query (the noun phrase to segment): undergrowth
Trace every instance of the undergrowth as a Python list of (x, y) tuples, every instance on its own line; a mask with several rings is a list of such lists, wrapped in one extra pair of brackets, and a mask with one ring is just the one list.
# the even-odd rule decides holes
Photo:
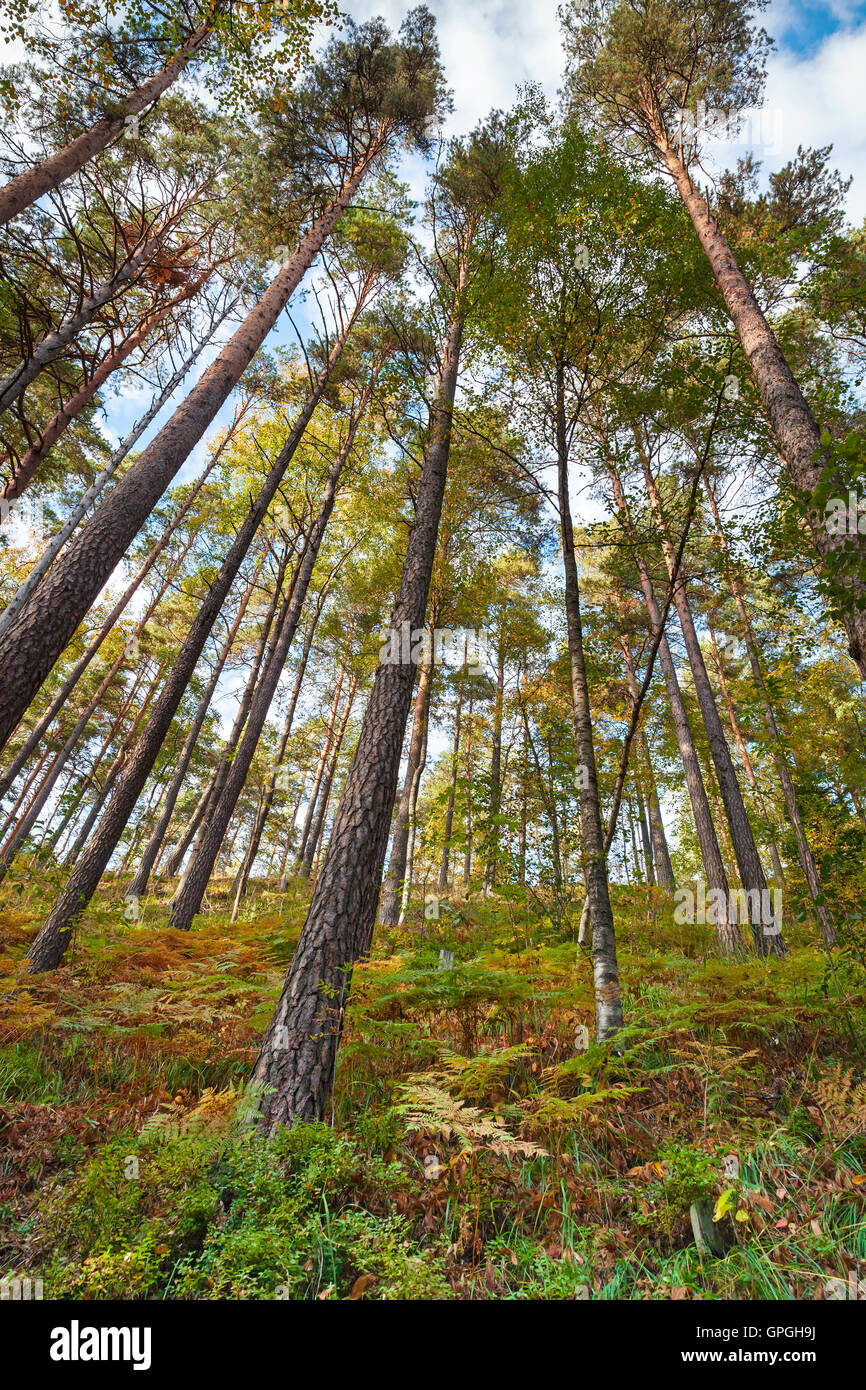
[[(45, 908), (33, 887), (0, 916), (0, 1273), (41, 1278), (46, 1298), (328, 1299), (821, 1298), (866, 1293), (866, 1104), (863, 964), (855, 949), (823, 954), (803, 935), (785, 959), (719, 961), (701, 928), (675, 927), (668, 903), (648, 890), (618, 890), (616, 908), (627, 1027), (614, 1050), (584, 1043), (592, 1024), (592, 968), (573, 937), (513, 892), (460, 902), (441, 925), (415, 917), (402, 929), (379, 929), (371, 960), (357, 969), (329, 1120), (263, 1138), (254, 1122), (259, 1099), (246, 1081), (304, 917), (303, 889), (258, 894), (234, 926), (219, 895), (191, 934), (171, 930), (158, 897), (135, 927), (122, 921), (120, 884), (95, 901), (63, 970), (27, 978), (20, 961)], [(711, 1256), (696, 1246), (691, 1212), (710, 1205), (727, 1253)]]

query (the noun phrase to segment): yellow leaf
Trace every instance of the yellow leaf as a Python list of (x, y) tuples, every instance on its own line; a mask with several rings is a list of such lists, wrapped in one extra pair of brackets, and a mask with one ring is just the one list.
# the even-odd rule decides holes
[(719, 1197), (715, 1205), (713, 1216), (713, 1221), (717, 1222), (726, 1214), (736, 1206), (736, 1196), (733, 1188), (727, 1188)]

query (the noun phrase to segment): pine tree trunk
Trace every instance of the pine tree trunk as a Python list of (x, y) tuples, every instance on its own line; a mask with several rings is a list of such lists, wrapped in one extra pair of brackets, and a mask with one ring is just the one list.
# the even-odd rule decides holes
[(213, 626), (253, 540), (285, 474), (325, 388), (354, 322), (354, 315), (349, 318), (283, 447), (245, 518), (214, 581), (202, 601), (143, 734), (129, 758), (116, 794), (93, 839), (70, 877), (27, 955), (31, 972), (57, 968), (67, 948), (78, 917), (89, 902), (110, 859), (127, 820), (145, 784)]
[[(72, 509), (63, 525), (50, 541), (0, 617), (0, 638), (2, 636), (44, 575), (91, 505), (101, 493), (120, 465), (190, 371), (218, 328), (238, 302), (234, 300), (224, 311), (219, 320), (204, 335), (191, 353), (172, 375), (162, 390), (154, 397), (149, 408), (113, 453), (109, 461)], [(216, 459), (212, 460), (192, 491), (195, 496)], [(189, 507), (191, 496), (183, 506)]]
[(183, 73), (189, 61), (204, 45), (211, 32), (209, 24), (203, 24), (194, 30), (161, 70), (129, 93), (111, 114), (103, 117), (60, 150), (12, 179), (0, 189), (0, 226), (4, 225), (49, 191), (56, 188), (84, 166), (110, 144), (125, 129), (127, 116), (139, 115), (165, 92)]
[(4, 486), (3, 495), (6, 500), (19, 498), (33, 480), (43, 459), (69, 426), (108, 379), (166, 318), (171, 310), (197, 293), (206, 277), (201, 277), (159, 311), (151, 314), (111, 352), (107, 354), (89, 379), (64, 404), (40, 433), (38, 440), (30, 446), (18, 463), (13, 476)]
[(761, 665), (758, 647), (739, 579), (729, 547), (713, 488), (708, 478), (704, 476), (704, 484), (713, 517), (716, 532), (725, 560), (728, 577), (742, 627), (743, 636), (756, 689), (761, 702), (763, 718), (790, 821), (795, 833), (800, 863), (806, 880), (824, 942), (829, 946), (834, 944), (836, 936), (811, 848), (805, 829), (783, 743)]
[[(752, 370), (759, 395), (794, 486), (812, 494), (822, 474), (820, 430), (772, 330), (719, 225), (676, 152), (661, 133), (656, 137), (660, 154), (687, 209)], [(862, 674), (866, 678), (866, 610), (847, 613), (843, 619), (851, 656)], [(821, 516), (812, 509), (808, 517), (816, 551), (822, 560), (845, 538), (829, 534)], [(866, 599), (866, 583), (861, 576), (866, 540), (860, 538), (861, 557), (857, 575), (848, 572), (846, 584), (852, 603)]]
[(292, 693), (282, 729), (278, 748), (267, 789), (255, 821), (246, 855), (235, 886), (235, 913), (232, 920), (236, 920), (237, 906), (245, 893), (249, 877), (258, 852), (267, 819), (276, 793), (279, 771), (284, 758), (315, 632), (328, 589), (324, 586), (319, 594), (314, 612), (308, 627)]
[(336, 774), (339, 756), (355, 697), (358, 681), (357, 676), (353, 675), (350, 684), (341, 721), (335, 737), (329, 765), (319, 798), (319, 807), (308, 843), (302, 871), (303, 877), (310, 877), (321, 846), (334, 778)]
[[(652, 856), (658, 886), (670, 892), (675, 890), (676, 884), (670, 857), (652, 765), (649, 748), (644, 730), (640, 728), (636, 737), (638, 761), (643, 760), (647, 775), (646, 786), (646, 802), (652, 847)], [(639, 692), (631, 647), (627, 634), (621, 636), (627, 684), (633, 701), (638, 700)]]
[[(400, 661), (378, 665), (352, 765), (335, 818), (326, 854), (280, 1000), (265, 1035), (252, 1076), (263, 1086), (263, 1126), (270, 1132), (277, 1124), (323, 1117), (332, 1085), (352, 965), (370, 948), (414, 678), (412, 663)], [(464, 279), (461, 271), (451, 324), (443, 345), (437, 387), (400, 586), (391, 620), (391, 633), (414, 632), (423, 626), (446, 480), (462, 331), (460, 308)]]
[(153, 508), (240, 379), (356, 191), (373, 157), (372, 152), (356, 169), (333, 202), (302, 239), (298, 247), (238, 329), (169, 420), (101, 505), (73, 542), (67, 546), (0, 642), (0, 667), (6, 676), (0, 696), (0, 746), (8, 739), (37, 690)]
[[(755, 946), (760, 954), (784, 954), (785, 946), (776, 924), (762, 923), (762, 904), (767, 901), (768, 887), (711, 687), (694, 623), (683, 577), (679, 574), (674, 585), (673, 602), (677, 612), (729, 830), (742, 885), (746, 892), (750, 926)], [(656, 522), (669, 575), (673, 577), (675, 570), (675, 553), (670, 540), (659, 493), (646, 455), (638, 439), (638, 451), (652, 511)]]
[(713, 661), (734, 738), (738, 748), (742, 765), (753, 796), (763, 819), (767, 835), (767, 841), (773, 866), (773, 876), (777, 885), (784, 886), (785, 877), (778, 850), (772, 822), (758, 784), (756, 774), (745, 741), (725, 673), (716, 638), (715, 630), (709, 615), (709, 607), (707, 603), (707, 625), (710, 638)]
[(490, 786), (490, 806), (491, 826), (488, 841), (485, 869), (485, 888), (489, 891), (495, 887), (499, 852), (500, 834), (497, 820), (501, 812), (502, 792), (502, 772), (501, 765), (504, 698), (504, 646), (500, 636), (497, 664), (497, 684), (492, 733)]
[(438, 892), (447, 894), (449, 887), (449, 863), (458, 776), (462, 710), (464, 689), (467, 668), (466, 659), (467, 653), (465, 648), (463, 665), (458, 690), (455, 719), (450, 784), (446, 812), (443, 850), (438, 879)]
[[(729, 887), (700, 766), (668, 639), (663, 636), (658, 649), (671, 714), (689, 796), (708, 890), (723, 894), (724, 902), (729, 902)], [(648, 566), (636, 547), (634, 534), (622, 485), (615, 468), (609, 460), (607, 466), (612, 485), (614, 498), (625, 534), (629, 539), (651, 628), (656, 634), (661, 626), (662, 614), (657, 602)], [(711, 906), (709, 920), (714, 921), (720, 954), (730, 954), (741, 949), (741, 937), (736, 924), (728, 920), (730, 915), (727, 911), (716, 913)]]
[(8, 410), (23, 394), (29, 384), (52, 362), (57, 359), (65, 349), (94, 318), (100, 309), (112, 300), (155, 255), (180, 214), (175, 214), (137, 250), (128, 257), (114, 274), (99, 284), (94, 292), (81, 303), (78, 309), (42, 340), (25, 360), (0, 383), (0, 412)]
[(345, 673), (345, 667), (341, 664), (326, 725), (324, 740), (315, 769), (308, 803), (294, 864), (295, 873), (303, 876), (302, 872), (308, 844), (325, 775), (328, 757), (336, 725), (336, 721)]
[[(413, 879), (415, 851), (417, 832), (417, 806), (420, 783), (426, 764), (429, 722), (429, 693), (423, 713), (422, 741), (411, 782), (408, 812), (408, 834), (397, 925), (403, 926), (406, 920), (410, 902)], [(432, 657), (431, 659), (431, 678), (432, 676)]]
[(202, 727), (217, 685), (264, 565), (267, 551), (263, 550), (260, 561), (239, 603), (238, 610), (203, 691), (178, 760), (175, 772), (161, 807), (157, 821), (128, 890), (131, 895), (142, 897), (146, 895), (149, 879), (167, 831)]
[(319, 509), (307, 535), (285, 615), (251, 702), (244, 732), (218, 798), (212, 802), (207, 814), (205, 835), (186, 879), (173, 900), (170, 925), (188, 931), (199, 908), (230, 819), (240, 796), (291, 646), (300, 621), (318, 555), (336, 500), (341, 477), (352, 450), (356, 433), (370, 400), (375, 382), (375, 372), (364, 390), (350, 421), (345, 440), (328, 473)]
[(379, 920), (383, 925), (392, 927), (398, 924), (406, 866), (412, 799), (412, 790), (424, 740), (432, 680), (432, 661), (425, 661), (420, 666), (405, 776), (393, 832), (392, 845), (379, 908)]

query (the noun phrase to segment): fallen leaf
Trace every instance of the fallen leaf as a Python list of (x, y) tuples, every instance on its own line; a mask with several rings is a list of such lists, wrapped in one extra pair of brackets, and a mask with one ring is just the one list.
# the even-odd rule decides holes
[(349, 1300), (359, 1300), (367, 1290), (377, 1282), (377, 1276), (369, 1274), (361, 1274), (354, 1282), (348, 1297)]

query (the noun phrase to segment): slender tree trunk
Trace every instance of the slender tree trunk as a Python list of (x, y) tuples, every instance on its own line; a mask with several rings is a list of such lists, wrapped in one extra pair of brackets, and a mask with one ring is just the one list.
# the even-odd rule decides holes
[(429, 725), (429, 694), (425, 704), (421, 746), (415, 766), (411, 785), (408, 812), (408, 834), (397, 925), (403, 926), (407, 917), (410, 901), (414, 869), (415, 849), (417, 837), (417, 806), (420, 783), (426, 763)]
[(263, 618), (253, 658), (230, 733), (211, 778), (210, 792), (196, 838), (191, 858), (174, 895), (175, 899), (182, 892), (207, 832), (208, 817), (218, 802), (229, 773), (230, 765), (239, 745), (263, 665), (270, 649), (269, 644), (278, 607), (281, 603), (283, 585), (289, 552), (287, 547), (279, 560), (272, 594)]
[(98, 817), (113, 791), (125, 763), (130, 749), (138, 735), (148, 709), (157, 691), (164, 667), (160, 665), (130, 728), (110, 766), (102, 785), (67, 857), (65, 863), (69, 868), (73, 865), (87, 843), (91, 831)]
[(199, 494), (219, 455), (217, 450), (191, 491), (149, 552), (145, 560), (61, 686), (48, 708), (28, 734), (6, 773), (0, 776), (0, 796), (4, 796), (18, 774), (42, 739), (57, 714), (64, 705), (83, 674), (131, 600), (165, 549)]
[(327, 813), (340, 752), (354, 701), (358, 682), (357, 676), (353, 675), (350, 684), (341, 721), (335, 738), (328, 769), (319, 799), (319, 809), (308, 843), (302, 871), (303, 877), (309, 877), (323, 837)]
[[(374, 155), (368, 154), (323, 215), (319, 218), (238, 329), (169, 420), (101, 505), (73, 542), (67, 546), (0, 642), (0, 665), (6, 677), (0, 696), (0, 745), (8, 739), (44, 679), (156, 503), (216, 415), (260, 347), (359, 186)], [(360, 299), (349, 325), (361, 309)]]
[(485, 866), (485, 887), (489, 891), (495, 887), (500, 838), (498, 819), (501, 811), (502, 791), (502, 771), (501, 767), (503, 710), (504, 706), (504, 645), (500, 635), (497, 664), (497, 686), (495, 702), (492, 735), (490, 785), (490, 808), (491, 824)]
[[(728, 881), (718, 842), (704, 782), (673, 660), (667, 638), (663, 636), (658, 650), (676, 737), (682, 763), (708, 889), (722, 895), (725, 903), (730, 901)], [(607, 466), (617, 507), (625, 534), (629, 538), (651, 627), (654, 633), (658, 632), (662, 619), (646, 561), (636, 548), (635, 537), (624, 492), (616, 468), (608, 461)], [(711, 905), (710, 918), (715, 924), (720, 954), (736, 953), (742, 946), (740, 934), (728, 911), (716, 911)]]
[[(70, 734), (64, 743), (38, 793), (11, 840), (0, 856), (0, 883), (5, 876), (15, 856), (35, 824), (64, 768), (72, 755), (80, 737), (126, 659), (126, 647), (119, 654), (76, 721)], [(143, 632), (181, 566), (193, 542), (191, 538), (170, 572), (152, 598), (139, 623), (137, 632)], [(62, 821), (49, 846), (53, 850), (68, 821), (76, 815), (73, 808)], [(95, 765), (82, 784), (82, 792), (90, 785), (95, 768), (114, 735), (111, 733)]]
[(464, 778), (465, 787), (464, 798), (464, 825), (465, 829), (464, 846), (463, 880), (467, 887), (467, 894), (471, 883), (473, 819), (472, 788), (472, 745), (474, 696), (470, 689), (470, 696), (468, 714), (466, 725)]
[(205, 837), (185, 881), (174, 898), (170, 922), (176, 928), (189, 929), (198, 910), (231, 816), (239, 798), (299, 623), (322, 541), (335, 504), (342, 474), (352, 450), (356, 433), (370, 400), (378, 371), (377, 367), (364, 390), (349, 423), (346, 438), (328, 473), (318, 513), (310, 528), (292, 587), (291, 597), (277, 637), (253, 696), (245, 729), (218, 800), (212, 802), (207, 814)]
[(215, 580), (202, 601), (140, 741), (131, 754), (110, 807), (42, 927), (27, 956), (32, 972), (55, 968), (63, 958), (79, 915), (89, 902), (110, 859), (125, 824), (145, 784), (213, 626), (253, 540), (283, 478), (325, 388), (354, 322), (354, 315), (349, 318), (283, 447), (238, 531)]
[(412, 791), (424, 741), (432, 680), (432, 659), (420, 665), (405, 777), (395, 820), (391, 850), (379, 908), (379, 920), (383, 925), (394, 926), (398, 924), (406, 866), (412, 799)]
[(209, 778), (202, 791), (181, 840), (172, 848), (167, 857), (163, 877), (174, 878), (179, 872), (187, 851), (197, 832), (213, 790), (213, 780)]
[(579, 588), (569, 496), (568, 449), (562, 375), (560, 368), (557, 380), (556, 403), (556, 434), (561, 545), (565, 575), (565, 601), (570, 663), (573, 731), (581, 774), (579, 790), (580, 821), (587, 903), (592, 931), (592, 952), (595, 1006), (596, 1036), (600, 1043), (611, 1037), (622, 1027), (623, 1017), (618, 975), (615, 929), (609, 891), (607, 866), (583, 643)]
[(741, 762), (754, 799), (764, 821), (773, 869), (773, 875), (776, 883), (782, 887), (785, 882), (785, 877), (778, 850), (772, 821), (763, 798), (745, 741), (725, 673), (716, 638), (715, 630), (709, 615), (709, 607), (707, 603), (707, 625), (710, 637), (713, 661), (734, 738), (737, 744)]
[(267, 552), (263, 550), (260, 561), (239, 603), (237, 612), (203, 691), (178, 760), (175, 772), (161, 807), (158, 818), (137, 870), (129, 886), (129, 893), (141, 897), (146, 893), (150, 876), (168, 828), (202, 727), (217, 685), (264, 565)]
[(703, 481), (714, 520), (715, 529), (725, 561), (729, 581), (739, 617), (751, 671), (762, 708), (762, 715), (790, 821), (794, 831), (800, 862), (825, 944), (833, 945), (836, 935), (801, 814), (785, 749), (761, 666), (759, 650), (746, 605), (739, 577), (730, 550), (712, 485), (705, 474)]
[[(767, 901), (768, 887), (713, 694), (694, 623), (683, 577), (677, 574), (672, 598), (677, 612), (726, 817), (742, 885), (746, 891), (750, 924), (755, 947), (762, 954), (784, 954), (785, 946), (776, 924), (769, 930), (770, 924), (762, 922), (762, 903)], [(640, 460), (652, 511), (656, 522), (669, 575), (673, 578), (675, 570), (675, 555), (668, 533), (659, 493), (645, 452), (636, 434)]]
[[(120, 465), (190, 371), (218, 328), (233, 310), (238, 301), (234, 300), (226, 308), (215, 324), (204, 334), (190, 354), (169, 379), (164, 388), (154, 397), (149, 408), (113, 453), (108, 463), (75, 505), (63, 525), (50, 541), (0, 617), (0, 638), (3, 635), (91, 505), (101, 493)], [(193, 492), (194, 496), (215, 462), (213, 457)], [(232, 428), (239, 422), (237, 416)]]
[(282, 729), (279, 743), (268, 785), (254, 825), (246, 855), (235, 886), (235, 911), (232, 920), (236, 920), (237, 910), (241, 898), (245, 895), (249, 878), (257, 855), (267, 819), (276, 793), (279, 773), (285, 754), (315, 632), (328, 590), (328, 586), (323, 586), (317, 598), (316, 606), (309, 623), (291, 697)]
[(464, 660), (459, 683), (455, 717), (451, 773), (445, 821), (444, 844), (438, 879), (438, 892), (447, 894), (449, 886), (449, 863), (458, 776), (462, 710), (464, 690), (467, 668), (468, 638), (464, 648)]
[[(352, 965), (370, 948), (414, 678), (411, 662), (380, 662), (364, 717), (356, 751), (335, 818), (326, 854), (280, 1000), (265, 1035), (253, 1075), (263, 1085), (263, 1126), (269, 1131), (282, 1122), (323, 1117), (332, 1084)], [(460, 303), (465, 281), (461, 270), (451, 324), (442, 349), (438, 381), (401, 582), (391, 620), (391, 633), (413, 632), (423, 626), (445, 488), (462, 332)]]
[[(661, 132), (657, 133), (659, 152), (688, 211), (747, 358), (768, 419), (794, 486), (811, 495), (822, 477), (820, 430), (771, 328), (722, 231), (673, 146)], [(866, 610), (855, 610), (844, 615), (844, 625), (849, 641), (849, 653), (866, 678)], [(808, 516), (816, 551), (823, 561), (846, 538), (830, 535), (822, 518), (812, 507)], [(847, 570), (845, 584), (854, 605), (866, 597), (866, 584), (862, 577), (865, 540), (860, 537), (860, 564)]]
[(634, 781), (637, 804), (638, 818), (645, 870), (645, 878), (650, 887), (656, 887), (656, 878), (652, 845), (643, 792), (640, 784), (639, 771), (636, 766), (635, 770)]
[(336, 725), (336, 721), (345, 673), (345, 668), (342, 664), (339, 671), (325, 730), (325, 737), (315, 769), (308, 803), (295, 858), (295, 872), (301, 876), (307, 847), (316, 813), (321, 788), (323, 784), (328, 757)]
[(125, 129), (127, 117), (139, 115), (165, 92), (183, 73), (190, 59), (201, 50), (211, 32), (209, 23), (195, 29), (160, 71), (129, 92), (121, 103), (61, 149), (13, 178), (0, 189), (0, 226), (4, 225), (45, 194), (56, 188), (106, 148)]
[(168, 233), (177, 221), (179, 213), (175, 213), (142, 245), (130, 255), (112, 275), (98, 285), (92, 294), (82, 301), (77, 310), (52, 331), (34, 348), (33, 352), (0, 383), (0, 412), (8, 410), (23, 394), (29, 384), (52, 362), (57, 359), (65, 349), (94, 318), (100, 310), (118, 294), (156, 254)]
[[(652, 859), (659, 886), (672, 893), (676, 886), (652, 766), (646, 735), (642, 727), (637, 734), (638, 759), (642, 758), (647, 771), (646, 802), (652, 846)], [(626, 678), (632, 700), (637, 701), (639, 693), (631, 646), (627, 635), (623, 634), (620, 639), (624, 657)]]

